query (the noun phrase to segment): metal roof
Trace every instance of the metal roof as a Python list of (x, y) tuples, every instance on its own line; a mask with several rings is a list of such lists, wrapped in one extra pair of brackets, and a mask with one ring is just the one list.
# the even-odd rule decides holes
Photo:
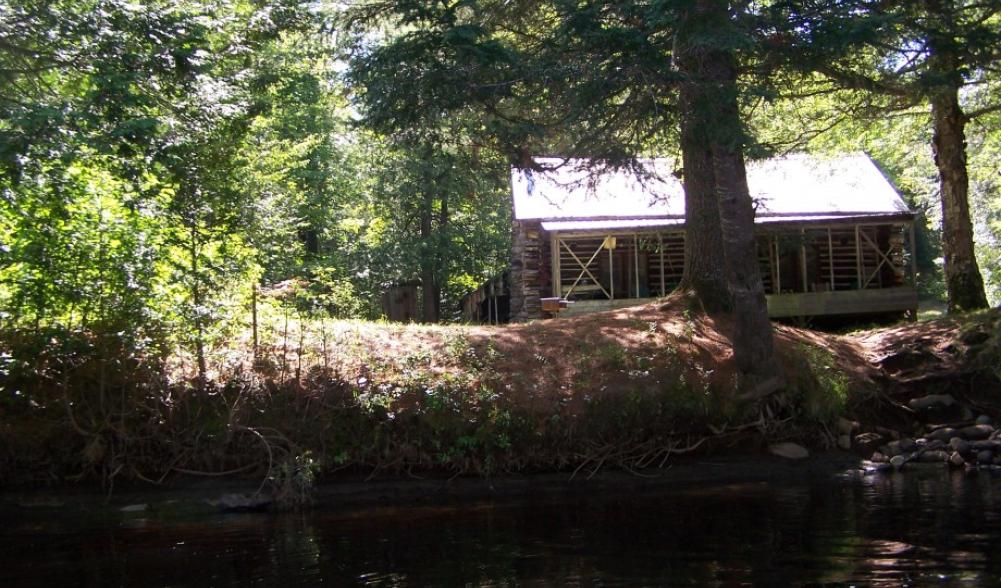
[[(543, 172), (515, 168), (511, 172), (515, 219), (602, 221), (601, 228), (612, 228), (607, 222), (623, 220), (631, 223), (617, 228), (665, 225), (636, 225), (638, 219), (680, 219), (684, 217), (684, 195), (681, 181), (673, 175), (676, 167), (672, 159), (648, 159), (639, 161), (642, 173), (624, 169), (592, 171), (590, 159), (536, 158), (537, 162), (548, 170)], [(749, 163), (747, 167), (748, 182), (759, 220), (763, 217), (800, 217), (805, 220), (817, 217), (895, 215), (912, 213), (899, 194), (867, 155), (857, 154), (826, 158), (804, 154), (795, 154), (780, 158)], [(562, 228), (552, 230), (582, 230)]]
[(617, 229), (633, 229), (652, 228), (684, 225), (684, 219), (622, 219), (600, 220), (568, 221), (548, 221), (542, 222), (542, 229), (549, 232), (558, 231), (562, 232), (569, 231), (583, 231)]
[[(684, 219), (674, 218), (645, 218), (643, 219), (626, 219), (555, 221), (545, 221), (541, 223), (542, 229), (548, 232), (583, 232), (632, 229), (637, 230), (670, 227), (680, 227), (684, 225)], [(903, 218), (909, 216), (911, 212), (897, 213), (869, 213), (820, 215), (822, 214), (794, 216), (760, 216), (756, 218), (756, 224), (763, 225), (770, 225), (784, 223), (836, 224), (840, 222), (851, 221), (858, 221), (862, 215), (867, 220), (875, 220), (879, 219), (887, 221)]]

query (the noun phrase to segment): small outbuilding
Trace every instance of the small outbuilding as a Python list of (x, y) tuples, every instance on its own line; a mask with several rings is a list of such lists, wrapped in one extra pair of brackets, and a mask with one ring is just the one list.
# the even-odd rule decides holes
[[(544, 317), (542, 299), (554, 298), (569, 301), (566, 315), (636, 304), (669, 293), (681, 280), (685, 250), (683, 189), (672, 160), (652, 159), (639, 162), (640, 171), (619, 169), (595, 173), (588, 160), (537, 158), (541, 171), (516, 168), (511, 173), (514, 219), (511, 269), (504, 289), (512, 321)], [(772, 318), (913, 313), (917, 310), (914, 253), (914, 213), (875, 164), (863, 153), (829, 159), (800, 154), (748, 164), (748, 183), (756, 208), (758, 258)]]

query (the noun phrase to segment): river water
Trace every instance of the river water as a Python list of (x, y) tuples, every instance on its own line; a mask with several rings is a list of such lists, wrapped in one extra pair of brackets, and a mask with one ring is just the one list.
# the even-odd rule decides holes
[(361, 508), (349, 511), (322, 509), (299, 515), (246, 514), (164, 519), (151, 516), (115, 518), (39, 517), (27, 513), (9, 518), (0, 531), (0, 586), (231, 586), (264, 585), (486, 586), (789, 585), (815, 584), (906, 585), (1001, 585), (1001, 475), (983, 471), (975, 473), (949, 472), (943, 468), (927, 472), (864, 476), (844, 474), (797, 481), (702, 484), (666, 490), (617, 492), (447, 506)]

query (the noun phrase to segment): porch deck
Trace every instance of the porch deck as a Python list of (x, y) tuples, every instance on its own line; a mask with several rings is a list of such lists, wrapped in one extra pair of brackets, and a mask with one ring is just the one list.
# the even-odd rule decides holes
[[(875, 289), (766, 295), (770, 318), (782, 318), (845, 315), (860, 315), (915, 311), (918, 307), (918, 298), (916, 288), (909, 286)], [(579, 300), (570, 305), (560, 316), (576, 316), (653, 302), (656, 298), (623, 298), (611, 300)]]

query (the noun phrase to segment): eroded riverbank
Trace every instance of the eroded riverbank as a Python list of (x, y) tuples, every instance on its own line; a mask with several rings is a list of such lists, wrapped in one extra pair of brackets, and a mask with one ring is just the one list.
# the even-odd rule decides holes
[[(19, 367), (4, 383), (18, 394), (0, 416), (0, 481), (6, 489), (58, 487), (75, 484), (117, 496), (131, 488), (177, 488), (191, 478), (238, 480), (238, 487), (255, 489), (243, 507), (255, 508), (274, 501), (293, 510), (316, 498), (311, 490), (345, 480), (418, 479), (411, 487), (422, 488), (430, 480), (479, 478), (484, 487), (524, 484), (526, 477), (553, 475), (553, 479), (657, 476), (692, 458), (761, 456), (777, 443), (794, 443), (816, 453), (839, 447), (862, 458), (895, 458), (884, 448), (918, 443), (946, 425), (960, 431), (981, 417), (1000, 422), (1001, 313), (997, 311), (842, 336), (777, 325), (776, 344), (789, 380), (785, 389), (756, 403), (743, 400), (734, 386), (727, 323), (690, 312), (681, 298), (664, 302), (568, 320), (502, 327), (424, 327), (354, 323), (340, 324), (340, 353), (326, 364), (307, 366), (282, 380), (264, 360), (198, 388), (186, 381), (164, 386), (154, 364), (120, 362), (123, 371), (107, 375), (106, 341), (83, 341), (72, 365), (60, 361), (62, 347), (32, 351), (30, 339), (12, 356)], [(992, 464), (1001, 447), (972, 445), (998, 441), (994, 432), (966, 446), (948, 447), (967, 465), (990, 448)], [(951, 399), (957, 415), (914, 409), (913, 400), (930, 395)], [(922, 457), (943, 449), (925, 444)]]

